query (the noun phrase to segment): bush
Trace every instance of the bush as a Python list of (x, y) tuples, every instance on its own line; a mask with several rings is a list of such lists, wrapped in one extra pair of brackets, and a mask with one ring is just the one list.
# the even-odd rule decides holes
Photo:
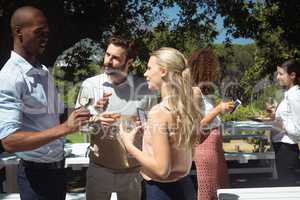
[(251, 105), (245, 105), (247, 106), (242, 105), (238, 107), (234, 113), (230, 114), (221, 114), (220, 117), (222, 122), (231, 121), (240, 121), (249, 120), (249, 118), (253, 117), (258, 116), (264, 113), (263, 111), (258, 108)]

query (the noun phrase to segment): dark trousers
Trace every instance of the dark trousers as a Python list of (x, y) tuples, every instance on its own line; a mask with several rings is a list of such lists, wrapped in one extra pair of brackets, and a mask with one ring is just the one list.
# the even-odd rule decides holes
[(273, 143), (273, 147), (275, 152), (275, 159), (277, 174), (278, 172), (279, 184), (281, 186), (295, 186), (296, 184), (296, 171), (295, 171), (298, 165), (298, 163), (299, 149), (297, 144), (291, 144), (279, 142), (277, 143)]
[(164, 183), (153, 181), (144, 181), (145, 192), (146, 200), (192, 200), (196, 199), (196, 192), (193, 186), (193, 184), (190, 176), (187, 176), (175, 182)]
[(22, 200), (64, 200), (66, 195), (66, 183), (65, 168), (60, 168), (56, 169), (43, 167), (31, 167), (25, 166), (21, 161), (18, 167), (17, 178), (20, 195)]

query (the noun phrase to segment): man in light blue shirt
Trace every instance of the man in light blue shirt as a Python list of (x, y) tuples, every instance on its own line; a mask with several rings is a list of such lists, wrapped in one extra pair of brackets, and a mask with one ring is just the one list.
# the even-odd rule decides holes
[(43, 199), (54, 199), (56, 200), (65, 199), (64, 150), (63, 152), (64, 140), (62, 137), (77, 130), (81, 124), (86, 124), (90, 116), (89, 112), (82, 109), (73, 112), (65, 123), (60, 124), (59, 117), (63, 110), (63, 103), (60, 101), (51, 76), (47, 68), (39, 63), (38, 56), (43, 53), (48, 40), (48, 35), (49, 31), (47, 21), (43, 13), (36, 8), (27, 6), (17, 9), (14, 13), (11, 19), (11, 28), (14, 40), (14, 48), (9, 59), (0, 72), (0, 138), (6, 151), (11, 152), (18, 152), (17, 154), (21, 159), (18, 169), (18, 182), (21, 198), (26, 200)]

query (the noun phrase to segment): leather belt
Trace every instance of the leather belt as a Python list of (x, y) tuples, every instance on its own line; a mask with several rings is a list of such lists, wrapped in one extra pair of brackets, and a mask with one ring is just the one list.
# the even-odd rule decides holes
[(64, 159), (60, 161), (48, 163), (43, 163), (28, 161), (21, 159), (21, 161), (20, 161), (23, 166), (27, 168), (42, 169), (61, 169), (65, 167), (65, 159)]

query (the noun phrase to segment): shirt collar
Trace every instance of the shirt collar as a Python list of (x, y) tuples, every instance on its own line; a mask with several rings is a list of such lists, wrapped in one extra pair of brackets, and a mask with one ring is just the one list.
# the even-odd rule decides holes
[(48, 71), (46, 67), (43, 65), (40, 66), (43, 68), (37, 68), (35, 67), (26, 60), (20, 55), (14, 51), (11, 51), (11, 58), (15, 60), (16, 60), (20, 67), (20, 68), (24, 73), (25, 74), (30, 74), (32, 70), (32, 72), (33, 74), (37, 72)]

